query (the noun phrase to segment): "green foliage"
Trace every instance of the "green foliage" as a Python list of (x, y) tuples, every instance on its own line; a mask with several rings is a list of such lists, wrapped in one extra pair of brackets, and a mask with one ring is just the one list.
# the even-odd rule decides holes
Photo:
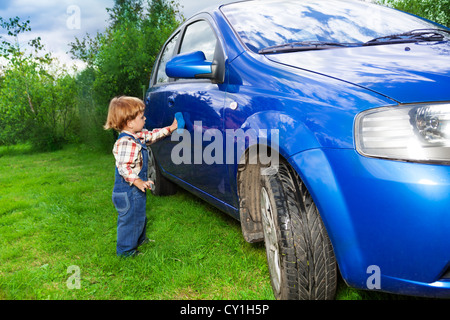
[(100, 137), (100, 143), (109, 149), (114, 135), (100, 132), (106, 118), (108, 103), (114, 96), (127, 95), (143, 98), (144, 89), (148, 87), (151, 70), (161, 47), (169, 35), (179, 24), (182, 17), (179, 12), (177, 2), (164, 0), (116, 0), (113, 8), (108, 9), (110, 23), (104, 33), (99, 33), (94, 37), (87, 34), (84, 39), (75, 38), (75, 41), (70, 44), (72, 57), (84, 61), (88, 66), (78, 77), (79, 86), (83, 88), (80, 92), (79, 101), (84, 101), (80, 108), (81, 119), (88, 119), (83, 125), (83, 133), (88, 136), (85, 141), (92, 143), (98, 143), (99, 139), (92, 140), (93, 136)]
[(142, 97), (142, 86), (147, 87), (152, 67), (158, 53), (165, 40), (178, 25), (180, 16), (177, 3), (164, 0), (148, 0), (145, 6), (143, 0), (116, 0), (113, 8), (107, 10), (110, 15), (110, 24), (103, 34), (97, 34), (94, 39), (88, 34), (81, 40), (77, 38), (71, 44), (71, 53), (74, 58), (80, 59), (87, 63), (89, 67), (95, 70), (95, 79), (93, 83), (94, 97), (97, 103), (106, 105), (112, 97), (119, 95), (129, 95)]
[(108, 103), (112, 97), (120, 95), (143, 96), (144, 89), (148, 86), (151, 69), (162, 44), (183, 18), (179, 12), (177, 3), (171, 0), (116, 0), (113, 8), (106, 9), (110, 16), (110, 24), (104, 33), (98, 33), (92, 37), (88, 34), (81, 40), (77, 38), (70, 44), (72, 56), (85, 62), (88, 67), (72, 77), (67, 70), (57, 65), (51, 55), (45, 51), (39, 37), (29, 41), (25, 47), (21, 47), (19, 39), (23, 34), (31, 31), (30, 20), (22, 21), (18, 17), (7, 19), (0, 18), (0, 29), (4, 30), (0, 39), (0, 62), (5, 65), (0, 67), (0, 145), (29, 141), (37, 148), (46, 150), (59, 148), (64, 142), (73, 141), (77, 137), (83, 141), (109, 150), (114, 137), (110, 132), (104, 132), (102, 126), (106, 118)]
[(448, 27), (450, 27), (450, 0), (379, 0), (379, 3), (391, 6), (397, 9), (411, 13), (425, 18), (439, 23)]
[(72, 136), (72, 130), (76, 120), (74, 98), (76, 87), (74, 79), (69, 75), (68, 71), (58, 67), (51, 55), (45, 52), (39, 37), (29, 41), (27, 47), (21, 49), (19, 37), (22, 33), (31, 31), (30, 21), (23, 22), (17, 17), (6, 21), (0, 18), (0, 26), (7, 31), (7, 37), (2, 36), (0, 46), (0, 52), (1, 58), (8, 62), (4, 69), (0, 89), (0, 144), (12, 144), (23, 141), (30, 141), (37, 149), (46, 150), (58, 148)]
[(80, 126), (79, 137), (82, 142), (110, 154), (112, 145), (114, 141), (114, 135), (109, 132), (104, 130), (102, 125), (104, 124), (106, 117), (106, 109), (104, 105), (96, 103), (94, 96), (95, 94), (93, 88), (98, 72), (92, 67), (88, 67), (76, 76), (77, 87), (76, 100), (78, 107), (80, 122)]

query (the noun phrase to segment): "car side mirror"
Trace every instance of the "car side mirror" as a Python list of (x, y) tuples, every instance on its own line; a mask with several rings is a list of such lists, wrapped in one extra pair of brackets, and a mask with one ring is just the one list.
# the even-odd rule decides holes
[(201, 51), (196, 51), (177, 55), (167, 62), (166, 67), (166, 73), (169, 77), (174, 78), (186, 78), (190, 79), (194, 78), (199, 79), (204, 78), (211, 79), (213, 76), (212, 67), (213, 63), (206, 60), (205, 54)]
[(166, 67), (166, 73), (168, 77), (173, 78), (202, 79), (210, 79), (213, 83), (220, 84), (224, 83), (225, 77), (225, 57), (219, 41), (217, 41), (215, 51), (214, 59), (212, 62), (206, 60), (205, 54), (201, 51), (190, 52), (177, 55), (167, 62)]

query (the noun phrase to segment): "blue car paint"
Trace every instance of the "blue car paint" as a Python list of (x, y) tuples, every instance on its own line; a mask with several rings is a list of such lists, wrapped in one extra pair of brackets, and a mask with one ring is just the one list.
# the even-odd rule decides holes
[(183, 74), (179, 75), (179, 77), (184, 78), (195, 78), (196, 75), (210, 73), (212, 68), (212, 63), (207, 61), (206, 60), (204, 52), (199, 51), (191, 53), (180, 54), (169, 62), (166, 67), (166, 72), (169, 77), (173, 77), (172, 70), (183, 70)]
[[(360, 156), (355, 150), (343, 149), (320, 148), (306, 151), (293, 156), (289, 160), (311, 192), (323, 219), (333, 245), (342, 276), (351, 287), (366, 288), (366, 282), (368, 277), (367, 268), (372, 265), (378, 265), (382, 273), (381, 288), (387, 291), (406, 294), (424, 295), (448, 297), (449, 281), (439, 281), (443, 271), (449, 266), (448, 251), (450, 243), (446, 226), (450, 224), (450, 216), (447, 211), (450, 206), (450, 178), (448, 166), (432, 165), (373, 159)], [(435, 286), (437, 282), (442, 282), (438, 290), (426, 290)], [(411, 281), (416, 283), (417, 287), (412, 286)]]
[[(280, 132), (279, 152), (298, 173), (308, 188), (319, 210), (333, 245), (342, 277), (351, 286), (367, 290), (368, 267), (375, 264), (381, 268), (381, 290), (395, 293), (439, 297), (450, 297), (450, 280), (439, 279), (450, 264), (450, 240), (447, 233), (450, 222), (450, 167), (446, 165), (435, 165), (366, 158), (356, 152), (354, 144), (354, 119), (358, 113), (367, 109), (404, 103), (435, 101), (450, 101), (450, 70), (448, 42), (430, 45), (412, 44), (351, 48), (262, 56), (249, 51), (238, 39), (218, 8), (209, 13), (190, 19), (205, 18), (209, 21), (220, 39), (226, 58), (226, 81), (222, 84), (206, 84), (207, 88), (201, 98), (212, 98), (213, 105), (198, 105), (193, 102), (205, 82), (185, 82), (150, 88), (147, 116), (149, 128), (170, 124), (175, 112), (186, 112), (176, 108), (181, 105), (188, 106), (191, 120), (202, 120), (206, 128), (255, 129), (279, 128)], [(172, 166), (169, 160), (174, 143), (167, 139), (156, 144), (153, 148), (158, 157), (165, 176), (239, 220), (239, 214), (236, 184), (237, 165), (222, 165), (192, 169), (186, 165)], [(163, 115), (152, 107), (160, 102), (165, 104), (169, 96), (174, 98), (173, 108), (163, 108)], [(239, 107), (237, 112), (227, 107), (234, 101)]]
[[(288, 53), (280, 55), (267, 55), (269, 59), (280, 63), (315, 72), (356, 84), (373, 91), (392, 98), (401, 103), (407, 103), (428, 102), (431, 95), (434, 101), (449, 101), (448, 93), (450, 88), (450, 65), (449, 61), (450, 43), (444, 42), (442, 43), (431, 43), (402, 44), (366, 47), (346, 48), (339, 50), (327, 50), (303, 52), (302, 54)], [(332, 64), (326, 63), (333, 60)]]

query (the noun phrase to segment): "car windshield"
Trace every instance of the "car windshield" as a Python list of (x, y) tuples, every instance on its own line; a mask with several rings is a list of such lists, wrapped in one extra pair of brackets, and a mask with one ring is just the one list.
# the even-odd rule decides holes
[[(375, 39), (395, 34), (400, 34), (419, 29), (432, 29), (441, 28), (440, 26), (406, 13), (370, 3), (333, 0), (312, 1), (308, 0), (300, 1), (252, 1), (235, 3), (222, 6), (221, 10), (234, 29), (249, 49), (255, 52), (267, 53), (270, 48), (288, 46), (288, 50), (293, 51), (291, 44), (299, 46), (312, 43), (317, 45), (311, 49), (338, 47), (344, 47), (336, 44), (363, 44)], [(325, 47), (316, 44), (326, 43)], [(449, 38), (448, 34), (444, 33), (444, 37)], [(388, 44), (387, 40), (382, 44)]]

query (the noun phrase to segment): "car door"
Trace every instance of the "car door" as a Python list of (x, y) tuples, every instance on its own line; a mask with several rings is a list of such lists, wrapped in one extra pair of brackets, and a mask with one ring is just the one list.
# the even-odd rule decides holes
[[(168, 99), (172, 81), (167, 75), (165, 71), (166, 63), (177, 53), (181, 30), (167, 41), (159, 56), (151, 77), (150, 87), (146, 95), (146, 109), (145, 113), (146, 119), (146, 128), (150, 130), (157, 128), (161, 128), (170, 125), (173, 121), (173, 114), (167, 110), (171, 107)], [(187, 179), (187, 175), (189, 171), (184, 164), (176, 165), (171, 161), (171, 151), (174, 144), (169, 137), (152, 144), (151, 148), (159, 164), (163, 170), (172, 174), (181, 179)]]
[[(226, 92), (225, 85), (209, 79), (170, 79), (168, 84), (164, 91), (166, 101), (164, 109), (164, 123), (170, 124), (173, 120), (175, 113), (181, 112), (185, 120), (185, 132), (179, 136), (174, 135), (171, 139), (165, 139), (158, 150), (158, 159), (165, 170), (192, 186), (195, 191), (199, 190), (227, 203), (230, 199), (230, 188), (224, 154), (223, 111)], [(182, 36), (176, 49), (177, 54), (201, 51), (205, 54), (206, 60), (212, 61), (218, 57), (224, 57), (223, 49), (211, 22), (206, 18), (199, 18), (187, 24), (182, 31)]]

